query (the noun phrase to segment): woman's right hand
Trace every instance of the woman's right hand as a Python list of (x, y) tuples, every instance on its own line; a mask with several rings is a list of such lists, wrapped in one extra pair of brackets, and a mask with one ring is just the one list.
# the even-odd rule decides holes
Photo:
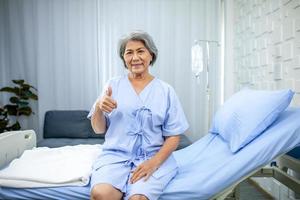
[(112, 97), (112, 90), (111, 86), (109, 86), (106, 91), (106, 93), (97, 103), (97, 107), (103, 112), (110, 113), (114, 110), (113, 109), (117, 108), (117, 103)]

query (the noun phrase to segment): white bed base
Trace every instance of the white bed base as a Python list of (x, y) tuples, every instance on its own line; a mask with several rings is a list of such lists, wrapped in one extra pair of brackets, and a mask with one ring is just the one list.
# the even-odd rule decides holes
[[(290, 188), (295, 191), (300, 191), (300, 180), (293, 177), (286, 173), (287, 169), (291, 169), (296, 171), (300, 173), (300, 161), (292, 158), (292, 157), (285, 155), (279, 158), (278, 166), (268, 168), (264, 168), (260, 167), (256, 170), (252, 172), (214, 196), (210, 199), (216, 200), (220, 200), (239, 199), (238, 190), (238, 185), (243, 181), (249, 178), (254, 177), (272, 177), (276, 179)], [(14, 159), (19, 157), (25, 150), (30, 149), (36, 147), (36, 133), (32, 130), (27, 130), (23, 131), (17, 131), (7, 132), (0, 134), (0, 169), (4, 167), (10, 163)]]
[(19, 157), (25, 150), (30, 149), (36, 147), (36, 135), (34, 131), (35, 130), (25, 130), (23, 131), (15, 131), (7, 132), (0, 134), (0, 169), (4, 167), (9, 164), (12, 160)]

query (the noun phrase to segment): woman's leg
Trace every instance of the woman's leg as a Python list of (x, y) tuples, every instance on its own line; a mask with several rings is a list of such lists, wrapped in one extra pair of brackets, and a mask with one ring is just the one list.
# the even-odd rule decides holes
[(91, 177), (90, 183), (91, 189), (91, 195), (90, 195), (92, 200), (119, 200), (123, 197), (123, 193), (126, 192), (126, 184), (128, 180), (128, 174), (130, 173), (131, 167), (127, 166), (125, 162), (120, 162), (118, 163), (108, 164), (100, 167), (93, 170)]
[(132, 184), (128, 181), (127, 187), (126, 194), (124, 198), (126, 200), (158, 200), (159, 198), (163, 193), (164, 188), (165, 188), (172, 178), (176, 175), (177, 171), (176, 169), (175, 169), (162, 176), (156, 176), (156, 174), (151, 175), (149, 179), (145, 182), (143, 178)]
[(123, 193), (109, 184), (104, 184), (100, 183), (102, 184), (97, 184), (92, 188), (91, 195), (91, 200), (121, 200)]

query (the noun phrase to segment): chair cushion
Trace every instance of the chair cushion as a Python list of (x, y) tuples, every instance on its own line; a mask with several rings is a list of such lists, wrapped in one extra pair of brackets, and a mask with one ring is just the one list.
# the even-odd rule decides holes
[(290, 103), (294, 93), (290, 90), (268, 91), (258, 90), (244, 89), (235, 94), (225, 102), (223, 106), (218, 110), (214, 118), (210, 132), (218, 134), (228, 143), (232, 152), (236, 152), (254, 139), (276, 120), (280, 113), (285, 110)]

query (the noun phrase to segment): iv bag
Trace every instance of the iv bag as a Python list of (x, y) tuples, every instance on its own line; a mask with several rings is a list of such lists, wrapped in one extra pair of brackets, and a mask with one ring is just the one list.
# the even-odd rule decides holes
[(192, 47), (191, 53), (192, 65), (192, 70), (195, 74), (199, 73), (203, 71), (203, 64), (204, 66), (203, 57), (203, 49), (200, 45), (199, 43), (195, 43)]

